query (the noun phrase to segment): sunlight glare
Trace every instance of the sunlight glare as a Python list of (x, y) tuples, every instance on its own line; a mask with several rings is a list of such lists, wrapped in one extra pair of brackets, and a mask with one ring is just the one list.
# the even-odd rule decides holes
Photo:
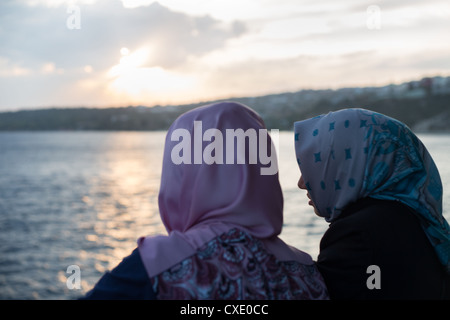
[(121, 55), (125, 56), (129, 54), (130, 52), (128, 48), (124, 47), (120, 50)]
[(117, 95), (134, 103), (148, 99), (163, 99), (169, 95), (178, 94), (193, 87), (194, 83), (194, 78), (183, 74), (164, 69), (159, 66), (148, 66), (151, 55), (151, 51), (149, 47), (143, 47), (132, 52), (128, 48), (124, 47), (120, 49), (121, 56), (118, 64), (111, 67), (107, 74), (112, 80), (109, 86), (109, 91), (113, 94)]

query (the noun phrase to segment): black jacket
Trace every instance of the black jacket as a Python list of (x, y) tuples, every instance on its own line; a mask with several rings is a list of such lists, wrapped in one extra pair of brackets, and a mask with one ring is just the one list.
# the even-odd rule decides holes
[[(317, 264), (326, 282), (331, 299), (450, 299), (450, 275), (446, 273), (412, 209), (396, 201), (388, 201), (366, 198), (358, 201), (346, 208), (338, 219), (330, 224), (320, 243), (320, 252)], [(373, 265), (378, 266), (379, 270), (367, 268)], [(373, 288), (375, 284), (379, 284), (380, 288)]]

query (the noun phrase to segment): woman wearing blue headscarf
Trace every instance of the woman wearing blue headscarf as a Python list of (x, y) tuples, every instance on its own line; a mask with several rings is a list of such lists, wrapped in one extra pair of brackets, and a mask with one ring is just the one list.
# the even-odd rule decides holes
[(316, 213), (331, 224), (321, 240), (317, 264), (325, 280), (331, 299), (450, 299), (450, 228), (442, 213), (442, 185), (437, 167), (423, 144), (406, 125), (387, 116), (364, 109), (344, 109), (295, 123), (295, 146), (297, 161), (302, 172), (298, 185), (305, 190)]

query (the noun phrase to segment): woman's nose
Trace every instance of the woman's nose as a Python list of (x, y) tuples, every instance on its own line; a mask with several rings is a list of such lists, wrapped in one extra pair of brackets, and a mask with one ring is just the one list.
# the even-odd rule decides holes
[(298, 187), (301, 189), (307, 190), (305, 189), (307, 189), (304, 181), (303, 177), (301, 176), (298, 182)]

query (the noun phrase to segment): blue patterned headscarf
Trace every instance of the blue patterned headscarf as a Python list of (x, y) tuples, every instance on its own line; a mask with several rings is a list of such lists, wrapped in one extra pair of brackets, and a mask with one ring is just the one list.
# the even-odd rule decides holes
[(331, 222), (337, 219), (345, 207), (359, 199), (367, 197), (379, 199), (400, 201), (415, 210), (423, 228), (443, 265), (450, 273), (450, 228), (442, 213), (442, 185), (437, 167), (424, 145), (406, 125), (390, 117), (364, 109), (345, 109), (294, 123), (296, 156), (306, 186), (320, 216)]

